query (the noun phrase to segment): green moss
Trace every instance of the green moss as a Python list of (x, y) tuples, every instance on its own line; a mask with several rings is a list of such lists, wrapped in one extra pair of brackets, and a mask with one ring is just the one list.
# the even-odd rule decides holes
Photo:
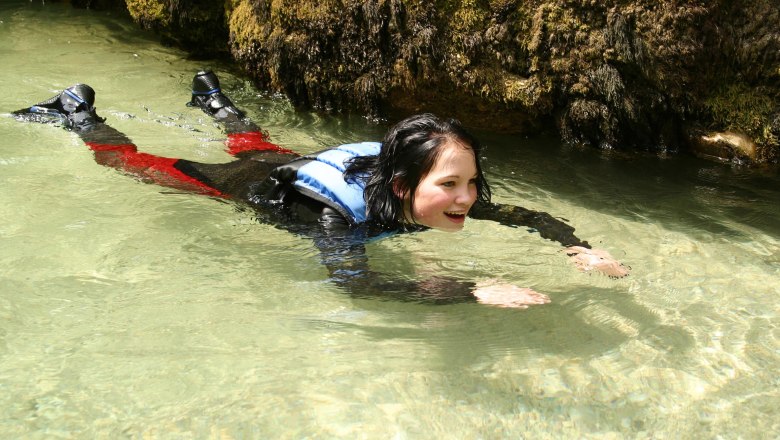
[(166, 26), (170, 24), (171, 20), (171, 16), (166, 13), (166, 6), (164, 2), (160, 0), (127, 0), (126, 2), (128, 10), (133, 18), (138, 21), (144, 23), (154, 22), (155, 23), (162, 26)]
[(774, 100), (760, 89), (750, 87), (742, 83), (728, 85), (723, 87), (705, 101), (704, 105), (711, 118), (714, 129), (738, 131), (745, 133), (753, 137), (759, 145), (778, 146), (778, 140), (772, 133), (771, 127), (772, 119), (777, 111)]
[(452, 10), (449, 22), (451, 29), (455, 32), (467, 32), (479, 29), (484, 28), (488, 17), (488, 11), (486, 6), (481, 4), (480, 0), (462, 0), (458, 6)]
[(486, 101), (505, 104), (513, 108), (520, 108), (535, 114), (543, 113), (549, 110), (549, 100), (552, 87), (550, 81), (540, 81), (537, 77), (527, 78), (510, 74), (499, 68), (491, 68), (479, 67), (474, 69), (466, 76), (470, 81), (469, 88), (477, 90), (480, 97)]
[(229, 25), (231, 42), (235, 45), (239, 52), (244, 52), (248, 50), (251, 42), (261, 39), (263, 32), (263, 26), (258, 21), (251, 6), (246, 0), (233, 2), (229, 17)]
[(322, 29), (328, 29), (327, 25), (332, 23), (343, 10), (343, 6), (341, 2), (336, 0), (271, 0), (271, 22), (276, 25)]

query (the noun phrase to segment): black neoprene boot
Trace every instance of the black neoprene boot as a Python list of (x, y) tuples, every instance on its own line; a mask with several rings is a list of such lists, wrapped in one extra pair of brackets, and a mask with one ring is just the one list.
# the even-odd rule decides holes
[(52, 122), (62, 122), (69, 128), (83, 127), (98, 122), (103, 122), (105, 118), (100, 118), (97, 114), (94, 107), (95, 91), (89, 86), (85, 84), (77, 84), (68, 88), (51, 98), (30, 107), (18, 110), (13, 113), (17, 118), (24, 121), (45, 123)]
[(198, 72), (194, 77), (192, 83), (192, 95), (191, 100), (187, 105), (201, 108), (206, 113), (218, 119), (228, 119), (232, 117), (242, 118), (245, 114), (235, 106), (230, 99), (221, 92), (219, 81), (218, 77), (210, 70)]

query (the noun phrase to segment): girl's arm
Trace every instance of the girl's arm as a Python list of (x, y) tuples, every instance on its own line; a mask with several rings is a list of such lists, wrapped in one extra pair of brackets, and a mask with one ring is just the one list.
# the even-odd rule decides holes
[(628, 275), (630, 269), (618, 262), (607, 251), (594, 249), (586, 242), (574, 235), (575, 228), (545, 212), (535, 211), (512, 205), (492, 203), (476, 203), (469, 212), (471, 218), (495, 221), (503, 225), (514, 227), (525, 226), (538, 233), (544, 238), (558, 242), (565, 247), (564, 251), (568, 255), (579, 270), (586, 272), (594, 270), (601, 272), (611, 277), (620, 278)]
[(526, 226), (539, 233), (543, 238), (559, 242), (564, 246), (577, 246), (588, 249), (592, 247), (574, 235), (575, 228), (554, 217), (547, 213), (531, 210), (517, 206), (493, 203), (476, 203), (469, 212), (469, 216), (476, 219), (495, 221), (503, 225), (514, 227)]
[(504, 307), (526, 308), (530, 305), (549, 303), (549, 298), (530, 289), (500, 284), (480, 284), (443, 276), (431, 276), (422, 280), (417, 280), (371, 270), (365, 250), (365, 238), (356, 237), (354, 231), (344, 230), (330, 230), (312, 237), (320, 250), (323, 262), (329, 273), (330, 280), (352, 296), (364, 298), (371, 297), (438, 304), (473, 302)]

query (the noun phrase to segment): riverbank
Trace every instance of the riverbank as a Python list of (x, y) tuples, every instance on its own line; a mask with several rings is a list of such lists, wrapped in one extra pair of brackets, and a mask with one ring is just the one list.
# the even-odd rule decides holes
[(298, 107), (340, 112), (353, 111), (373, 117), (391, 117), (425, 110), (456, 116), (474, 128), (529, 134), (554, 130), (566, 143), (600, 148), (666, 152), (690, 151), (702, 156), (741, 163), (777, 163), (780, 155), (780, 15), (770, 1), (607, 2), (550, 0), (522, 1), (512, 0), (425, 2), (410, 0), (380, 0), (356, 2), (333, 0), (232, 0), (227, 2), (154, 0), (72, 0), (74, 6), (125, 8), (137, 23), (196, 56), (230, 56), (261, 88), (284, 93)]

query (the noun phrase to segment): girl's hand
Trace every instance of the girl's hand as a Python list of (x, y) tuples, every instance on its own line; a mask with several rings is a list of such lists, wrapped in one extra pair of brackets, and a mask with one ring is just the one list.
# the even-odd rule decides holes
[(479, 303), (484, 304), (502, 307), (526, 309), (531, 305), (547, 304), (551, 301), (548, 296), (537, 292), (529, 288), (522, 288), (514, 285), (492, 281), (478, 283), (473, 293)]
[(628, 275), (630, 268), (622, 264), (616, 260), (605, 250), (591, 249), (579, 246), (570, 246), (564, 250), (574, 263), (577, 268), (585, 273), (594, 270), (598, 271), (612, 278), (621, 278)]

